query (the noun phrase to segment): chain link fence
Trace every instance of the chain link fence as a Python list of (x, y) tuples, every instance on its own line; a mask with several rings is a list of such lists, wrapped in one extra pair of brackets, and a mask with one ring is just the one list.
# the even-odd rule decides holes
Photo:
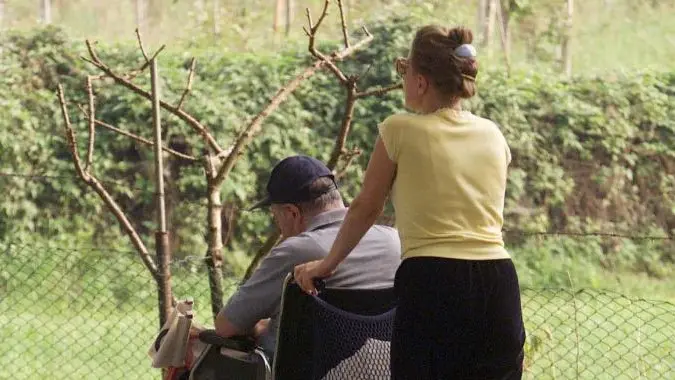
[[(160, 371), (151, 368), (147, 351), (159, 328), (155, 283), (134, 252), (109, 249), (78, 248), (73, 249), (25, 244), (0, 245), (0, 375), (0, 379), (70, 378), (87, 379), (160, 379)], [(675, 304), (635, 299), (606, 291), (557, 289), (523, 289), (522, 298), (527, 333), (525, 379), (675, 379)], [(190, 257), (172, 263), (174, 295), (179, 298), (194, 297), (196, 320), (209, 324), (211, 320), (209, 289), (202, 258)], [(226, 298), (236, 289), (237, 280), (228, 280), (225, 285)]]

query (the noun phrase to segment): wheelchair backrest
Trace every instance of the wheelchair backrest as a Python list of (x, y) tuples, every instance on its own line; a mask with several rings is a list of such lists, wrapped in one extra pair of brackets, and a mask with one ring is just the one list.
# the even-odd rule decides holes
[(382, 289), (341, 289), (329, 288), (323, 289), (317, 297), (306, 294), (294, 282), (289, 274), (285, 283), (282, 300), (280, 326), (274, 363), (273, 378), (279, 380), (342, 379), (342, 380), (389, 379), (389, 349), (395, 309), (395, 296), (392, 288)]

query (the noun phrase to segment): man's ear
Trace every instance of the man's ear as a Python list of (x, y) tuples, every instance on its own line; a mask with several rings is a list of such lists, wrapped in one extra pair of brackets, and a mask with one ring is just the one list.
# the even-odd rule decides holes
[(301, 214), (299, 207), (293, 204), (287, 204), (283, 206), (285, 207), (284, 208), (294, 216), (292, 217), (299, 217)]

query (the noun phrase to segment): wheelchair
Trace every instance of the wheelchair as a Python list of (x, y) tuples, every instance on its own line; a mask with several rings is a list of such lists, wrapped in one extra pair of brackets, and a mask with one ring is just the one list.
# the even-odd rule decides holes
[(319, 296), (312, 296), (302, 291), (289, 274), (285, 279), (282, 297), (280, 324), (277, 337), (277, 346), (273, 360), (269, 360), (261, 349), (257, 347), (252, 339), (244, 337), (224, 338), (217, 336), (213, 330), (203, 331), (199, 339), (208, 344), (208, 348), (197, 359), (189, 374), (189, 380), (381, 380), (390, 379), (390, 346), (395, 310), (395, 297), (393, 288), (379, 289), (348, 289), (319, 287)]

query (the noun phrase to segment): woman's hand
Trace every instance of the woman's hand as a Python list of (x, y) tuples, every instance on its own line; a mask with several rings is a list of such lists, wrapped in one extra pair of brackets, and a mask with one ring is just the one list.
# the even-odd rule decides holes
[(314, 285), (314, 279), (322, 279), (328, 277), (333, 274), (335, 268), (329, 267), (325, 260), (316, 260), (318, 261), (313, 261), (296, 266), (294, 270), (294, 281), (306, 292), (313, 295), (317, 295), (317, 291)]
[(254, 327), (253, 332), (253, 336), (257, 339), (261, 337), (262, 335), (266, 333), (269, 327), (270, 320), (268, 317), (267, 319), (263, 319), (258, 322)]

